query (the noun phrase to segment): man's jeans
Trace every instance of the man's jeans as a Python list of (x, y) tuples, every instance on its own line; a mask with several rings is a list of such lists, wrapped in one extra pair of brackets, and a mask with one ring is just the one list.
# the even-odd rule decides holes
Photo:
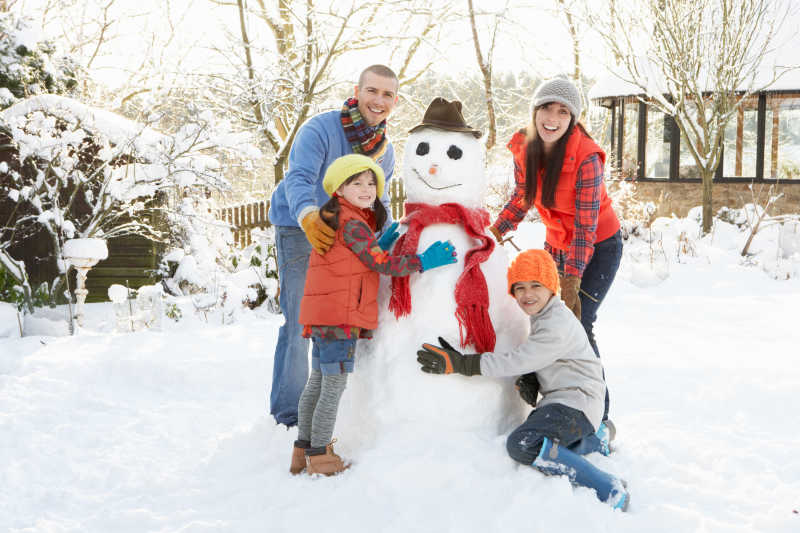
[(283, 226), (276, 226), (275, 230), (280, 290), (279, 304), (286, 323), (280, 327), (274, 357), (273, 378), (270, 396), (270, 412), (278, 423), (288, 426), (296, 426), (299, 399), (308, 378), (308, 367), (309, 339), (302, 337), (302, 327), (298, 321), (311, 248), (303, 230), (299, 227)]
[[(613, 281), (620, 264), (622, 253), (622, 238), (619, 230), (613, 236), (594, 245), (594, 253), (583, 274), (580, 288), (591, 296), (591, 298), (582, 292), (580, 293), (581, 305), (581, 322), (587, 334), (590, 343), (596, 355), (600, 357), (593, 331), (593, 325), (597, 318), (597, 312)], [(609, 394), (606, 390), (604, 420), (608, 417), (609, 403)]]

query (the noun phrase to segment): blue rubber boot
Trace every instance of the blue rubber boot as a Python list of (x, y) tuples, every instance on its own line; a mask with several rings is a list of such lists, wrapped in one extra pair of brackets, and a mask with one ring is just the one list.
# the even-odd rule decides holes
[(545, 437), (539, 454), (532, 465), (547, 475), (566, 475), (572, 484), (594, 489), (599, 500), (611, 505), (614, 509), (627, 510), (630, 498), (623, 481), (597, 468), (583, 457)]
[(613, 423), (609, 420), (602, 422), (596, 433), (585, 437), (576, 443), (569, 446), (569, 449), (580, 455), (586, 455), (594, 452), (598, 452), (606, 456), (610, 455), (610, 441), (614, 439), (615, 429)]

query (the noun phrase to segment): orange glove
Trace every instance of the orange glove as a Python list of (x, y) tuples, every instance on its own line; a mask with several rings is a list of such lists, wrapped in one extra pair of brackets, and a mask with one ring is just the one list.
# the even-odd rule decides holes
[(560, 275), (561, 297), (565, 304), (575, 315), (580, 320), (581, 318), (581, 303), (579, 295), (581, 281), (580, 277), (572, 275)]
[(304, 217), (301, 223), (302, 228), (304, 231), (308, 240), (312, 246), (320, 255), (324, 255), (330, 248), (334, 241), (336, 233), (334, 229), (329, 226), (322, 220), (318, 211), (313, 211)]

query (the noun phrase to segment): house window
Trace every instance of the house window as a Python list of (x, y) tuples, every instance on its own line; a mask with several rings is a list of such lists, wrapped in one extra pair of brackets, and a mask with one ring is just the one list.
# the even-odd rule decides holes
[(800, 97), (776, 94), (767, 96), (764, 160), (764, 177), (769, 179), (792, 180), (800, 180)]
[(724, 132), (723, 151), (723, 176), (728, 177), (739, 177), (756, 178), (757, 137), (758, 97), (753, 96), (746, 99), (735, 117), (728, 122)]
[(645, 160), (646, 164), (645, 175), (646, 178), (660, 178), (665, 179), (669, 177), (670, 152), (670, 137), (672, 132), (668, 120), (669, 117), (662, 112), (651, 106), (647, 110), (647, 127), (645, 151)]

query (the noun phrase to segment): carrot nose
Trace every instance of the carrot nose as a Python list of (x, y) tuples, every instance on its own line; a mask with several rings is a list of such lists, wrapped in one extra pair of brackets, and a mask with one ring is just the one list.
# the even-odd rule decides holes
[(428, 172), (429, 172), (430, 175), (435, 175), (438, 171), (438, 165), (431, 165)]

